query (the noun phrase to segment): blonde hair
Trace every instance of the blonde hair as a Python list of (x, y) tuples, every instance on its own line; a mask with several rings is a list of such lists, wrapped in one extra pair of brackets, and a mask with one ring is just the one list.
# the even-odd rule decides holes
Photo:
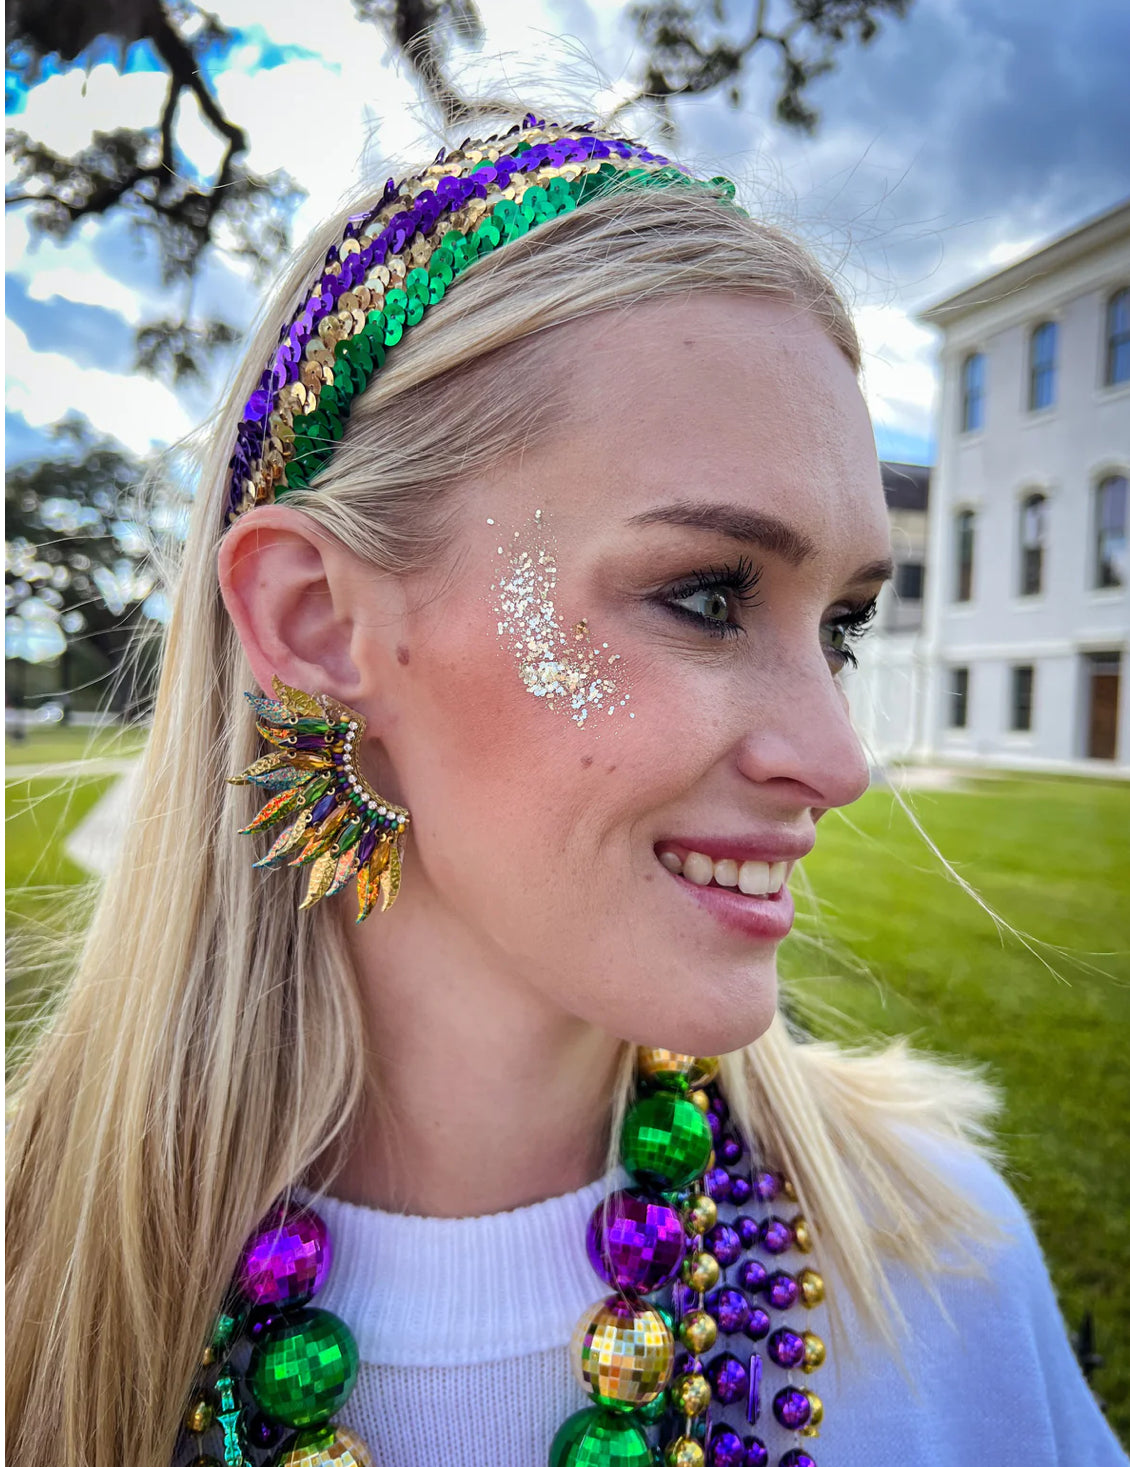
[[(226, 466), (241, 409), (296, 298), (340, 226), (336, 221), (303, 251), (250, 349), (244, 370), (215, 425), (167, 635), (160, 688), (132, 820), (115, 875), (106, 883), (69, 990), (22, 1078), (9, 1142), (8, 1447), (12, 1467), (166, 1467), (209, 1330), (244, 1238), (272, 1200), (331, 1159), (369, 1084), (364, 1020), (343, 934), (340, 902), (298, 914), (301, 872), (259, 877), (236, 833), (257, 808), (254, 790), (225, 783), (258, 752), (253, 722), (239, 710), (252, 677), (216, 586), (215, 553), (223, 531)], [(614, 193), (548, 223), (475, 265), (409, 335), (355, 406), (347, 434), (317, 484), (287, 501), (372, 564), (407, 575), (444, 548), (453, 484), (535, 434), (553, 405), (554, 327), (586, 315), (699, 291), (738, 290), (783, 300), (817, 319), (857, 370), (860, 346), (842, 300), (815, 260), (798, 241), (696, 189)], [(890, 1339), (886, 1262), (900, 1258), (929, 1278), (939, 1246), (972, 1230), (975, 1208), (922, 1159), (904, 1124), (968, 1146), (982, 1143), (990, 1092), (968, 1072), (894, 1048), (857, 1055), (795, 1035), (780, 1015), (761, 1040), (724, 1060), (723, 1080), (732, 1108), (769, 1162), (784, 1168), (818, 1237), (819, 1255), (864, 1320)], [(613, 1113), (613, 1145), (631, 1081), (627, 1063)]]

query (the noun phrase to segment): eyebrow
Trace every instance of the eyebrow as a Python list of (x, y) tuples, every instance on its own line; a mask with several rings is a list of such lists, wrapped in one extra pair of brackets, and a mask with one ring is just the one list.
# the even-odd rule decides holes
[[(627, 523), (631, 526), (667, 525), (700, 530), (729, 538), (744, 544), (753, 544), (795, 567), (816, 556), (817, 547), (809, 537), (778, 517), (745, 509), (740, 506), (696, 501), (679, 501), (651, 509), (631, 518)], [(893, 576), (894, 566), (890, 558), (879, 558), (858, 568), (849, 578), (850, 583), (888, 580)]]

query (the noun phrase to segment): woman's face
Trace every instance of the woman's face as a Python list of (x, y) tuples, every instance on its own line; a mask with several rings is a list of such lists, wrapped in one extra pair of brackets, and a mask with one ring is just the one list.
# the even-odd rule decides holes
[[(362, 931), (379, 946), (381, 924), (403, 922), (510, 984), (528, 985), (553, 1005), (632, 1042), (709, 1054), (748, 1044), (769, 1025), (776, 1003), (776, 953), (793, 920), (787, 876), (812, 845), (819, 816), (859, 797), (869, 779), (839, 683), (852, 641), (889, 569), (888, 527), (869, 418), (849, 364), (817, 324), (792, 306), (722, 292), (603, 314), (554, 333), (561, 366), (552, 379), (561, 406), (552, 434), (464, 487), (455, 546), (444, 564), (408, 585), (393, 673), (371, 702), (394, 790), (413, 815), (399, 904)], [(387, 620), (376, 613), (355, 632), (354, 656), (364, 671), (368, 636), (388, 638)]]

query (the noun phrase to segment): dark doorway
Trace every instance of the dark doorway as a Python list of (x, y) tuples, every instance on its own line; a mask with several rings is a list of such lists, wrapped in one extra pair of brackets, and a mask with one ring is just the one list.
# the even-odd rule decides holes
[(1118, 714), (1120, 683), (1120, 653), (1099, 653), (1088, 656), (1090, 677), (1087, 744), (1087, 756), (1091, 758), (1114, 760), (1117, 756)]

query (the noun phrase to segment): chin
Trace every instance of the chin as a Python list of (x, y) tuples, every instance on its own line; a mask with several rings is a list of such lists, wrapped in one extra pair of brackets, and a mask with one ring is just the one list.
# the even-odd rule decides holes
[(684, 983), (668, 996), (657, 992), (645, 1012), (637, 1012), (623, 1037), (632, 1044), (696, 1055), (720, 1055), (742, 1049), (761, 1037), (769, 1029), (777, 1010), (777, 982), (775, 959), (765, 971), (745, 969), (739, 984), (702, 977), (696, 980), (688, 1003), (688, 989)]

